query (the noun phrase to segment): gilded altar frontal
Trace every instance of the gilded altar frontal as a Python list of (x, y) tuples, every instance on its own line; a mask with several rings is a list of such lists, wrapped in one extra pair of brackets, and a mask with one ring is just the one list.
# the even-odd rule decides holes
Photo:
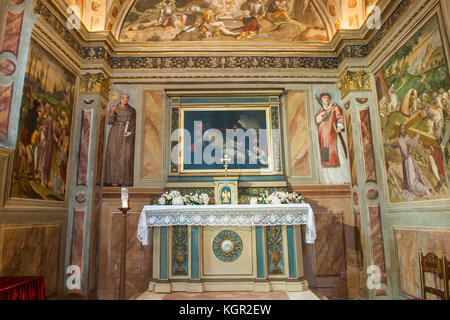
[[(156, 308), (163, 308), (161, 300), (267, 300), (273, 304), (269, 315), (278, 319), (291, 306), (276, 308), (277, 300), (449, 300), (450, 211), (450, 0), (1, 0), (0, 5), (0, 300), (153, 300)], [(182, 307), (167, 308), (167, 318), (189, 315), (217, 316), (220, 312), (183, 303)], [(218, 310), (231, 315), (243, 314), (239, 308)]]

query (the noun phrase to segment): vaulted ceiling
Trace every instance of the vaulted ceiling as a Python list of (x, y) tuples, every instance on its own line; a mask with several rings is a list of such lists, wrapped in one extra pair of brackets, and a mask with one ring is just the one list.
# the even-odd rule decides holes
[[(329, 42), (338, 30), (346, 30), (359, 29), (367, 19), (378, 2), (386, 2), (377, 0), (287, 0), (289, 11), (289, 16), (293, 18), (294, 23), (280, 25), (273, 21), (261, 21), (262, 31), (252, 39), (247, 38), (244, 40), (274, 40), (304, 42)], [(66, 12), (71, 11), (78, 16), (89, 32), (111, 31), (115, 38), (121, 42), (142, 42), (163, 40), (203, 40), (200, 36), (200, 32), (180, 35), (170, 28), (164, 28), (155, 23), (159, 13), (159, 3), (163, 0), (58, 0), (64, 5), (71, 8)], [(178, 19), (186, 8), (193, 9), (198, 8), (197, 21), (201, 20), (202, 13), (209, 8), (223, 7), (228, 9), (231, 5), (235, 5), (241, 14), (251, 0), (173, 0), (174, 13)], [(219, 41), (232, 39), (234, 41), (236, 37), (232, 38), (225, 36), (214, 39)], [(262, 0), (263, 4), (268, 8), (272, 0)], [(234, 28), (238, 32), (243, 28), (238, 26)], [(223, 21), (228, 22), (233, 26), (231, 19)], [(236, 21), (241, 21), (235, 15)]]

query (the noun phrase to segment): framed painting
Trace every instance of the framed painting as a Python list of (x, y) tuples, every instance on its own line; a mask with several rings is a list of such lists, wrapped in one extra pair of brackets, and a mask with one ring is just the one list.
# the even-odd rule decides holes
[(179, 134), (180, 140), (180, 149), (178, 160), (181, 173), (223, 173), (226, 165), (228, 173), (273, 173), (273, 158), (271, 142), (272, 130), (270, 106), (234, 107), (184, 107), (180, 108)]

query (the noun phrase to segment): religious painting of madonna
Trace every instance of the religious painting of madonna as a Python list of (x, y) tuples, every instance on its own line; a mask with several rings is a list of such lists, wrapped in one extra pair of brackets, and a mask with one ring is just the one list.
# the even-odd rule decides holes
[(217, 107), (215, 108), (182, 108), (181, 112), (182, 136), (182, 172), (211, 172), (216, 171), (224, 172), (224, 159), (229, 158), (226, 162), (228, 171), (236, 173), (271, 171), (273, 167), (273, 158), (270, 152), (270, 138), (271, 130), (269, 108), (263, 107), (242, 108), (226, 107)]
[(25, 78), (18, 131), (18, 136), (12, 178), (11, 197), (34, 199), (64, 201), (65, 199), (72, 113), (74, 100), (76, 78), (32, 39), (30, 48)]

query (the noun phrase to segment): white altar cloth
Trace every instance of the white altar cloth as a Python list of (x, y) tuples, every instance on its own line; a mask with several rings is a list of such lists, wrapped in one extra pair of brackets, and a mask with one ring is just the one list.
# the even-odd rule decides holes
[(140, 216), (137, 233), (137, 237), (141, 241), (142, 245), (148, 245), (148, 227), (155, 227), (181, 225), (202, 226), (263, 226), (286, 225), (306, 225), (306, 232), (305, 239), (306, 243), (314, 243), (316, 236), (315, 224), (313, 212), (309, 204), (304, 203), (300, 204), (258, 204), (220, 205), (145, 205)]

